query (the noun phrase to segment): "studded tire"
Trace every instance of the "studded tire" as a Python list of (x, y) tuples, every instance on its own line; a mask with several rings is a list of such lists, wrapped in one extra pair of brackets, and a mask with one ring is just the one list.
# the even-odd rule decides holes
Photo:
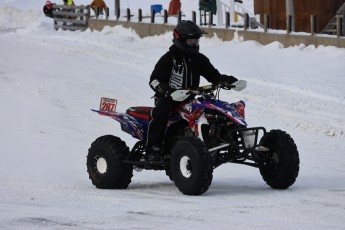
[(127, 188), (131, 181), (133, 174), (133, 165), (123, 163), (123, 161), (129, 153), (129, 149), (126, 145), (120, 138), (111, 135), (107, 135), (97, 138), (92, 144), (88, 151), (87, 160), (87, 169), (88, 173), (93, 185), (101, 189), (123, 189)]
[(211, 184), (213, 177), (213, 167), (211, 159), (210, 154), (205, 147), (203, 142), (196, 137), (184, 137), (176, 141), (171, 151), (171, 158), (170, 167), (172, 178), (175, 183), (177, 187), (183, 194), (188, 195), (200, 195), (206, 192)]
[(268, 155), (260, 168), (260, 172), (265, 182), (271, 187), (275, 189), (286, 189), (291, 186), (295, 182), (299, 172), (299, 166), (300, 162), (297, 147), (290, 135), (283, 131), (279, 130), (271, 130), (260, 140), (260, 145), (268, 148), (269, 150)]

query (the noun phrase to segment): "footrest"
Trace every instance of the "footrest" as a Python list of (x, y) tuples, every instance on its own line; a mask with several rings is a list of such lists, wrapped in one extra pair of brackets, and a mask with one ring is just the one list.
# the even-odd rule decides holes
[(168, 163), (165, 161), (146, 161), (148, 160), (140, 161), (132, 161), (127, 160), (123, 161), (124, 163), (131, 164), (137, 166), (168, 166)]

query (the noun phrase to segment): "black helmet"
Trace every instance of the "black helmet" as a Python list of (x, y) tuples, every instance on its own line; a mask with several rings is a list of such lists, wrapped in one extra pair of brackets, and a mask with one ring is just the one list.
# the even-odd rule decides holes
[(203, 35), (201, 34), (206, 34), (206, 32), (193, 22), (189, 20), (188, 21), (182, 20), (177, 25), (174, 30), (173, 35), (173, 42), (184, 54), (189, 55), (195, 55), (199, 53), (199, 43), (198, 45), (199, 38)]

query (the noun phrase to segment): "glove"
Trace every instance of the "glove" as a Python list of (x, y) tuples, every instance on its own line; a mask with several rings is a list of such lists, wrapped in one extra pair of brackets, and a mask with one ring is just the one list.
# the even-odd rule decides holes
[(227, 75), (223, 74), (219, 76), (218, 79), (218, 83), (226, 83), (230, 85), (238, 80), (238, 79), (233, 76), (229, 75)]
[(222, 74), (224, 75), (220, 75), (217, 80), (217, 84), (221, 84), (223, 89), (224, 88), (229, 89), (231, 84), (232, 84), (239, 80), (233, 76), (229, 75)]
[(165, 83), (161, 83), (157, 80), (153, 80), (150, 84), (151, 88), (155, 91), (158, 97), (164, 97), (166, 98), (171, 97), (171, 93), (172, 93), (176, 90), (172, 88), (167, 84)]

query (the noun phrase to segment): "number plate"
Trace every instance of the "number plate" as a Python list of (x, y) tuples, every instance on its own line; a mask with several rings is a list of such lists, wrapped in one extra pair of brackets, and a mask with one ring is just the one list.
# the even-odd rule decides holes
[(100, 110), (103, 111), (108, 111), (115, 112), (116, 110), (117, 101), (116, 99), (106, 98), (102, 97), (101, 99), (100, 106)]

